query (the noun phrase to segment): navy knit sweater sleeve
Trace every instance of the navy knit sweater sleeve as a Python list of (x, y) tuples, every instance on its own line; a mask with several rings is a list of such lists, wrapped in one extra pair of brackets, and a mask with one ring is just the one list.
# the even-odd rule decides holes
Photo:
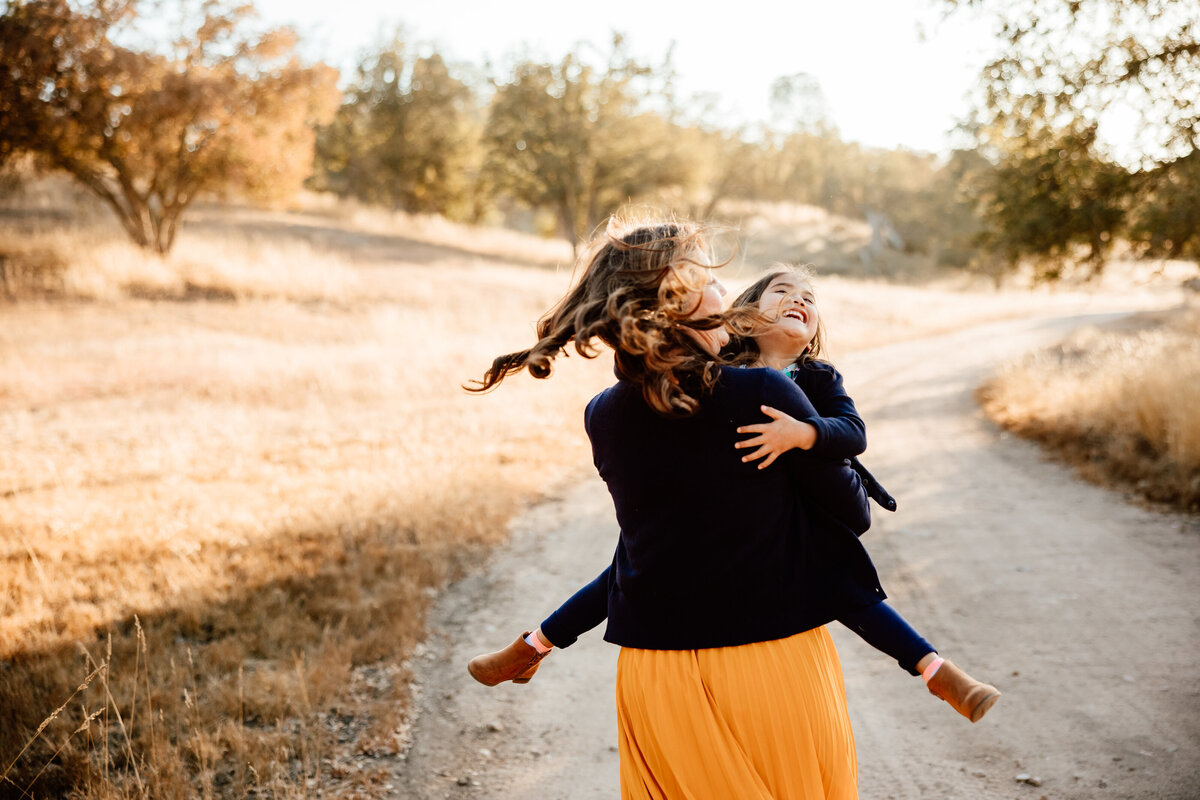
[(612, 575), (612, 563), (593, 580), (581, 588), (540, 624), (541, 632), (554, 647), (568, 647), (576, 642), (579, 636), (604, 622), (608, 615), (608, 602), (609, 588)]
[(785, 454), (786, 469), (762, 470), (742, 462), (733, 446), (736, 426), (759, 419), (763, 402), (802, 420), (817, 415), (811, 401), (780, 373), (772, 370), (723, 370), (717, 390), (703, 402), (701, 413), (686, 419), (666, 419), (651, 412), (634, 386), (622, 381), (589, 403), (586, 422), (596, 464), (612, 493), (621, 535), (612, 565), (542, 624), (543, 632), (554, 645), (566, 646), (608, 612), (607, 640), (626, 646), (671, 649), (723, 646), (783, 637), (824, 623), (839, 613), (824, 599), (809, 551), (810, 524), (797, 501), (794, 481), (816, 478), (829, 464), (823, 460)]
[(796, 383), (813, 404), (816, 414), (802, 420), (813, 425), (817, 430), (817, 441), (811, 452), (815, 455), (831, 458), (846, 459), (862, 454), (866, 448), (865, 426), (844, 386), (842, 376), (832, 365), (824, 362), (814, 361), (800, 367), (795, 377)]
[(862, 453), (866, 448), (865, 426), (845, 388), (840, 374), (830, 363), (812, 362), (799, 368), (794, 380), (813, 404), (818, 416), (804, 419), (817, 428), (817, 442), (809, 452), (814, 456), (826, 458), (834, 463), (833, 469), (820, 471), (810, 476), (800, 489), (808, 501), (829, 512), (832, 517), (858, 535), (865, 534), (871, 523), (868, 495), (859, 473), (850, 466), (848, 459)]

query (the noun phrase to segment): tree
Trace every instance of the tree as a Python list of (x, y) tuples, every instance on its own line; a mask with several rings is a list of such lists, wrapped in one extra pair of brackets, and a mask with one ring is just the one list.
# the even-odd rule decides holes
[(697, 124), (682, 127), (678, 152), (690, 160), (692, 172), (691, 179), (693, 186), (689, 193), (691, 201), (690, 215), (702, 220), (710, 219), (724, 200), (762, 199), (765, 195), (765, 188), (768, 184), (767, 167), (761, 144), (751, 140), (745, 128), (729, 130)]
[(773, 129), (789, 131), (796, 131), (819, 134), (835, 132), (835, 128), (824, 92), (818, 80), (807, 73), (802, 72), (777, 78), (770, 86), (770, 111)]
[(772, 134), (767, 140), (770, 147), (770, 161), (776, 169), (775, 190), (778, 199), (821, 206), (836, 213), (862, 217), (867, 211), (866, 155), (858, 145), (843, 141), (832, 127), (823, 127), (816, 130), (798, 130), (783, 134)]
[(1200, 261), (1200, 151), (1195, 151), (1187, 156), (1139, 176), (1134, 182), (1136, 189), (1131, 213), (1130, 238), (1149, 256), (1168, 258), (1189, 258)]
[(402, 31), (397, 31), (381, 49), (363, 59), (334, 121), (318, 133), (315, 186), (370, 203), (387, 205), (411, 212), (437, 213), (453, 218), (473, 220), (480, 216), (478, 175), (482, 159), (480, 147), (481, 115), (475, 94), (467, 83), (454, 76), (438, 52), (420, 56), (404, 41)]
[(1067, 264), (1080, 261), (1096, 273), (1101, 269), (1108, 252), (1124, 222), (1131, 182), (1129, 172), (1097, 155), (1095, 125), (1076, 130), (1054, 131), (1044, 129), (1014, 142), (1000, 156), (992, 169), (978, 173), (972, 192), (984, 226), (978, 239), (987, 251), (1001, 258), (1004, 266), (1010, 269), (1025, 260), (1033, 263), (1037, 278), (1050, 281), (1061, 277)]
[(999, 0), (945, 0), (951, 7), (970, 6), (985, 8), (995, 16), (999, 37), (1004, 43), (1002, 54), (985, 66), (981, 78), (984, 92), (981, 112), (984, 123), (1005, 122), (1010, 133), (1020, 134), (1029, 123), (1044, 120), (1061, 128), (1066, 123), (1096, 123), (1099, 142), (1106, 141), (1106, 128), (1115, 122), (1118, 108), (1133, 109), (1140, 118), (1143, 135), (1135, 166), (1161, 165), (1194, 152), (1200, 139), (1200, 95), (1194, 90), (1200, 81), (1200, 18), (1194, 3), (1171, 0)]
[(336, 72), (323, 65), (303, 66), (294, 55), (295, 37), (286, 29), (248, 33), (252, 7), (224, 5), (224, 0), (201, 0), (198, 9), (180, 1), (177, 7), (185, 18), (179, 37), (162, 46), (135, 50), (129, 43), (148, 40), (139, 23), (139, 0), (99, 0), (77, 8), (65, 0), (10, 0), (0, 26), (0, 162), (20, 152), (33, 154), (45, 167), (65, 170), (110, 207), (135, 243), (163, 254), (171, 249), (183, 211), (203, 192), (235, 192), (269, 201), (298, 189), (311, 164), (314, 122), (328, 120), (337, 104)]
[[(1014, 181), (1008, 189), (996, 183), (980, 189), (992, 242), (1000, 244), (1010, 264), (1028, 254), (1060, 263), (1071, 256), (1062, 235), (1051, 235), (1017, 209), (1020, 191), (1035, 191), (1040, 201), (1070, 212), (1070, 239), (1088, 245), (1088, 260), (1096, 272), (1104, 266), (1104, 242), (1129, 234), (1130, 217), (1121, 208), (1189, 199), (1181, 187), (1194, 187), (1195, 158), (1200, 139), (1200, 20), (1194, 3), (1177, 0), (961, 0), (943, 0), (950, 7), (977, 7), (993, 13), (1004, 51), (983, 69), (979, 102), (970, 125), (982, 153), (1000, 167), (991, 179)], [(1186, 217), (1163, 205), (1155, 214), (1139, 211), (1134, 238), (1153, 250), (1157, 240), (1172, 242), (1164, 251), (1182, 252), (1200, 241), (1200, 230), (1187, 228)], [(1138, 133), (1131, 147), (1122, 147), (1109, 131), (1123, 119), (1136, 118)], [(1155, 219), (1176, 224), (1170, 236), (1157, 237), (1144, 227)], [(1047, 176), (1051, 184), (1038, 184), (1037, 175)]]
[(970, 194), (972, 188), (983, 184), (986, 177), (995, 167), (974, 149), (961, 149), (953, 151), (946, 161), (938, 166), (927, 185), (920, 187), (904, 201), (898, 201), (892, 213), (895, 226), (909, 248), (929, 254), (937, 264), (963, 268), (971, 266), (980, 244), (982, 233), (981, 221), (977, 211), (978, 199)]
[(601, 70), (586, 62), (579, 50), (567, 54), (559, 64), (546, 64), (525, 60), (515, 65), (510, 81), (498, 85), (491, 103), (485, 137), (488, 150), (486, 173), (497, 189), (534, 208), (550, 209), (556, 214), (561, 232), (576, 247), (582, 236), (623, 203), (655, 190), (688, 182), (690, 165), (677, 149), (678, 136), (674, 124), (651, 106), (655, 100), (669, 105), (667, 93), (653, 84), (654, 71), (628, 57), (621, 37), (615, 36), (607, 66)]

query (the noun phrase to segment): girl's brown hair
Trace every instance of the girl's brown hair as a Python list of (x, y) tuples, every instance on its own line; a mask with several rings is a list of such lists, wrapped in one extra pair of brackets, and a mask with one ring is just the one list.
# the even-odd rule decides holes
[(510, 375), (526, 368), (533, 377), (543, 379), (551, 375), (553, 362), (573, 340), (576, 352), (587, 359), (599, 355), (595, 339), (614, 349), (619, 375), (639, 385), (647, 403), (658, 413), (671, 416), (689, 416), (699, 408), (699, 395), (715, 386), (718, 369), (713, 357), (702, 351), (687, 331), (718, 328), (725, 320), (719, 315), (693, 320), (689, 318), (699, 305), (701, 292), (708, 281), (707, 263), (698, 259), (706, 249), (705, 229), (694, 223), (678, 221), (644, 221), (613, 218), (604, 233), (592, 239), (581, 256), (582, 275), (572, 289), (536, 323), (537, 341), (531, 348), (499, 356), (476, 385), (464, 388), (477, 392), (488, 391)]
[[(752, 364), (758, 360), (760, 351), (754, 337), (761, 324), (775, 321), (760, 314), (752, 314), (750, 309), (755, 309), (769, 286), (776, 279), (785, 275), (794, 276), (812, 285), (815, 272), (811, 264), (795, 265), (777, 263), (771, 265), (766, 273), (740, 293), (730, 306), (730, 314), (741, 312), (744, 316), (739, 316), (739, 324), (732, 325), (731, 341), (721, 353), (731, 364), (742, 365)], [(820, 360), (824, 347), (825, 332), (822, 318), (818, 317), (816, 334), (810, 344), (794, 363), (803, 367), (813, 361)]]

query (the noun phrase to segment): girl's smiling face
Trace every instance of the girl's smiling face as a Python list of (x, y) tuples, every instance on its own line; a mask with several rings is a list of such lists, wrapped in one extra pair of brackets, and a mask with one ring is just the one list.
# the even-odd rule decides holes
[(755, 339), (761, 351), (789, 351), (798, 357), (813, 340), (818, 330), (819, 314), (816, 304), (815, 294), (809, 282), (803, 278), (792, 274), (782, 274), (772, 279), (757, 303), (758, 308), (764, 315), (773, 320), (772, 324), (756, 335)]

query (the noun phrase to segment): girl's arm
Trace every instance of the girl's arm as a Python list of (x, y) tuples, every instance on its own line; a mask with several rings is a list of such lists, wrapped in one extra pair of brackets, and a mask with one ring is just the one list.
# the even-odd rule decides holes
[(840, 459), (852, 458), (864, 452), (867, 444), (864, 423), (846, 389), (841, 374), (831, 365), (821, 361), (801, 367), (793, 380), (810, 399), (819, 416), (802, 420), (816, 428), (816, 442), (809, 448), (814, 455)]
[(809, 451), (818, 456), (836, 459), (854, 458), (866, 449), (865, 426), (844, 386), (841, 376), (830, 364), (818, 363), (801, 367), (795, 378), (796, 384), (810, 400), (815, 414), (797, 417), (770, 406), (764, 406), (763, 411), (771, 418), (770, 422), (739, 427), (737, 432), (757, 434), (737, 443), (737, 448), (756, 448), (742, 459), (747, 462), (762, 459), (759, 468), (766, 468), (782, 453), (792, 449)]
[[(812, 369), (802, 369), (794, 380), (810, 399), (821, 420), (816, 421), (825, 425), (826, 434), (821, 438), (835, 458), (839, 452), (851, 453), (859, 446), (858, 438), (862, 430), (862, 421), (844, 388), (840, 374), (831, 365), (823, 364)], [(771, 408), (766, 411), (776, 422), (769, 424), (778, 429), (782, 437), (790, 427), (793, 448), (805, 450), (812, 449), (818, 438), (817, 428), (813, 425), (794, 419)], [(850, 455), (850, 465), (858, 475), (868, 496), (886, 510), (896, 511), (897, 502), (854, 455)]]
[[(798, 488), (808, 502), (860, 535), (870, 527), (869, 498), (859, 475), (850, 465), (846, 457), (827, 456), (824, 449), (813, 447), (804, 452), (796, 449), (787, 456), (787, 467), (795, 473)], [(861, 446), (858, 451), (865, 448), (864, 426), (833, 367), (823, 367), (825, 391), (814, 391), (816, 399), (801, 391), (780, 373), (774, 373), (780, 380), (767, 380), (766, 385), (776, 389), (765, 393), (766, 407), (782, 410), (775, 413), (789, 421), (821, 419), (826, 425), (828, 448)], [(832, 408), (843, 411), (841, 419), (825, 420), (817, 414), (818, 408)], [(739, 427), (739, 433), (754, 428), (767, 428), (778, 424), (778, 419), (770, 423)], [(758, 467), (762, 468), (780, 455), (778, 451)], [(807, 402), (794, 402), (796, 393)]]
[(551, 645), (555, 647), (567, 647), (575, 643), (578, 636), (601, 624), (608, 617), (608, 599), (612, 568), (611, 564), (592, 581), (580, 589), (541, 623), (540, 630)]

